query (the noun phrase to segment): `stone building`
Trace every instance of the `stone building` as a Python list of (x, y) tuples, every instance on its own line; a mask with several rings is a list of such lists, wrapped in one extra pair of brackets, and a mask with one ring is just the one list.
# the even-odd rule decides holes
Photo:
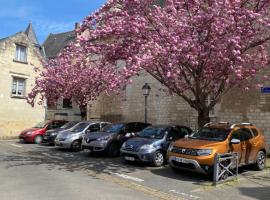
[[(62, 119), (71, 121), (74, 120), (79, 120), (81, 119), (81, 115), (79, 107), (73, 102), (69, 99), (60, 99), (57, 104), (58, 105), (51, 106), (53, 105), (47, 105), (46, 108), (46, 119)], [(74, 40), (75, 36), (75, 31), (68, 31), (70, 32), (66, 32), (57, 34), (51, 34), (47, 37), (42, 46), (43, 54), (44, 58), (47, 59), (52, 59), (56, 57), (68, 44)]]
[(0, 112), (0, 138), (15, 136), (23, 129), (28, 128), (45, 119), (45, 109), (43, 105), (36, 105), (33, 107), (27, 103), (25, 97), (31, 90), (34, 85), (36, 75), (33, 69), (35, 67), (42, 68), (40, 48), (36, 35), (31, 24), (29, 24), (26, 30), (15, 34), (5, 38), (0, 39)]

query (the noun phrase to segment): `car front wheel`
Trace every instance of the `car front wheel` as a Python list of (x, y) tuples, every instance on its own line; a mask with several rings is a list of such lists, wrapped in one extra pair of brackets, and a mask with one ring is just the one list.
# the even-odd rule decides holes
[(266, 162), (266, 155), (263, 151), (259, 151), (257, 154), (256, 162), (255, 164), (255, 168), (258, 170), (263, 170), (265, 168)]
[(118, 156), (120, 152), (119, 147), (117, 143), (114, 143), (110, 144), (110, 145), (108, 149), (108, 153), (110, 157), (114, 157)]
[(72, 150), (77, 152), (78, 151), (82, 150), (81, 149), (81, 142), (79, 140), (75, 140), (72, 144), (71, 147)]
[(163, 152), (159, 151), (158, 151), (156, 152), (155, 153), (153, 158), (153, 162), (154, 166), (158, 167), (162, 166), (165, 162), (165, 157)]
[(35, 135), (34, 142), (36, 144), (41, 144), (43, 140), (43, 137), (41, 135), (37, 135), (36, 137)]

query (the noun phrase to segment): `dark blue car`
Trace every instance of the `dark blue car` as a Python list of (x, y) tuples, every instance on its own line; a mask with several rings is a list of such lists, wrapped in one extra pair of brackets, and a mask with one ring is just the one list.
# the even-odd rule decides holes
[(166, 159), (166, 153), (170, 143), (174, 141), (182, 138), (192, 133), (191, 129), (185, 126), (178, 126), (160, 125), (155, 126), (150, 126), (138, 133), (136, 137), (128, 140), (122, 145), (121, 150), (121, 156), (124, 161), (138, 161), (149, 162), (156, 166), (161, 166), (165, 163)]

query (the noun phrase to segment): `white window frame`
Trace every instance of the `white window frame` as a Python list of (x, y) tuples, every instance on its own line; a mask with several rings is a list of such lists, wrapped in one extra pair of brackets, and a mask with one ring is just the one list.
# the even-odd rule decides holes
[[(26, 93), (26, 84), (27, 80), (26, 82), (27, 79), (22, 77), (12, 76), (11, 89), (11, 97), (19, 97), (24, 98)], [(24, 83), (23, 87), (22, 94), (18, 94), (19, 88), (19, 80), (23, 80), (24, 82), (22, 83)], [(13, 89), (14, 83), (16, 80), (16, 85), (15, 94), (13, 94)]]
[[(25, 63), (27, 62), (27, 46), (22, 45), (18, 44), (16, 44), (15, 57), (15, 59), (13, 60)], [(25, 55), (24, 60), (22, 57), (22, 51), (23, 53), (22, 49), (26, 50), (25, 51), (25, 53), (24, 51)]]

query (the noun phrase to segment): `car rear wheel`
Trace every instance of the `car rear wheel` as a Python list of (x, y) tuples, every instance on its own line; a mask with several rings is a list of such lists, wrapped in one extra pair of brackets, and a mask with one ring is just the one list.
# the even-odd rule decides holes
[(114, 157), (118, 156), (120, 152), (119, 147), (117, 143), (114, 143), (110, 144), (110, 145), (108, 149), (108, 153), (110, 157)]
[(266, 162), (266, 155), (263, 151), (259, 151), (257, 154), (256, 162), (255, 164), (255, 168), (258, 170), (263, 170), (265, 168)]
[(79, 140), (75, 140), (72, 144), (71, 147), (72, 151), (76, 151), (76, 152), (81, 150), (81, 142)]
[(37, 135), (36, 137), (35, 135), (34, 142), (36, 144), (41, 144), (43, 140), (43, 137), (41, 135)]
[(158, 151), (156, 152), (155, 153), (153, 158), (153, 162), (154, 166), (158, 167), (162, 166), (165, 162), (165, 157), (163, 152), (159, 151)]

